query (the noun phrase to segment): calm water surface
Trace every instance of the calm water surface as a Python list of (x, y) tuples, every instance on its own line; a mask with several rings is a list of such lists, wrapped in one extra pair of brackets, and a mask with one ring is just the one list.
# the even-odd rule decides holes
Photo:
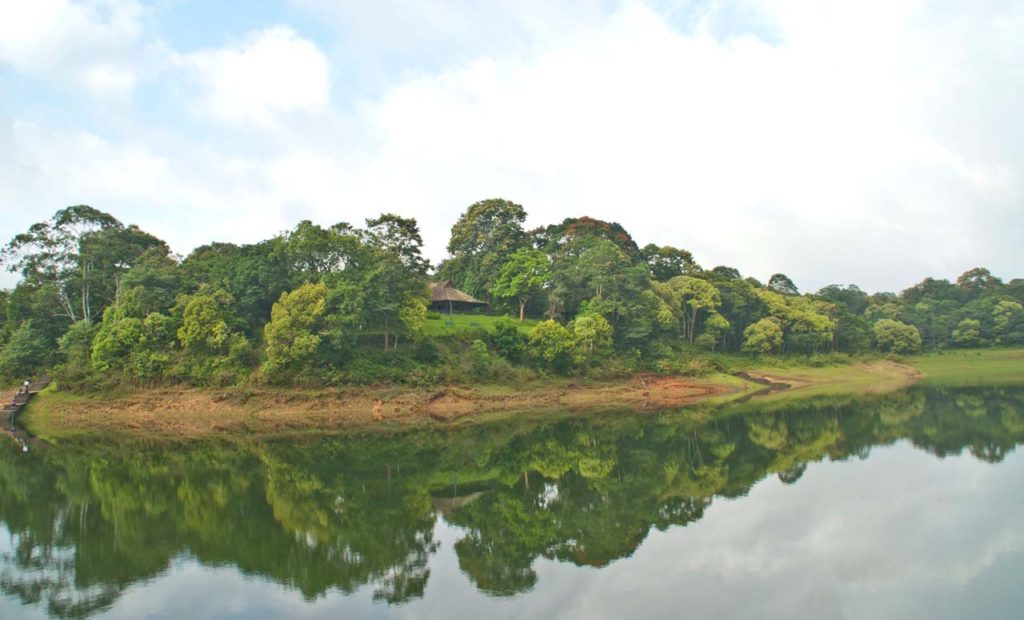
[(884, 397), (832, 398), (786, 404), (751, 402), (725, 407), (642, 415), (551, 416), (474, 426), (355, 437), (176, 445), (114, 442), (70, 443), (24, 455), (5, 445), (0, 450), (0, 618), (322, 618), (355, 617), (450, 618), (1021, 618), (1024, 612), (1024, 457), (1014, 448), (1024, 440), (1024, 389), (1007, 387), (940, 389), (923, 387)]

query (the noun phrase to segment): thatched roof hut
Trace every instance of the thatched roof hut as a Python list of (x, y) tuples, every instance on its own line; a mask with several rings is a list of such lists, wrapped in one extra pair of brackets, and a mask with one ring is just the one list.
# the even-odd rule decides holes
[(477, 299), (454, 287), (450, 280), (430, 283), (431, 291), (430, 308), (441, 311), (447, 310), (450, 315), (454, 309), (466, 310), (488, 305), (487, 302)]

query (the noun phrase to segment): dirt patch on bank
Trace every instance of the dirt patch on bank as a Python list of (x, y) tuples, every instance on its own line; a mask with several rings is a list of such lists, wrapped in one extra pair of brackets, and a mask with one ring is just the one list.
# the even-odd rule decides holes
[(650, 411), (685, 405), (736, 389), (725, 385), (693, 378), (641, 376), (620, 381), (599, 383), (568, 382), (518, 386), (457, 386), (426, 390), (394, 388), (331, 388), (319, 390), (251, 389), (219, 390), (161, 388), (144, 390), (125, 397), (78, 396), (63, 394), (54, 398), (41, 398), (30, 424), (43, 435), (56, 436), (80, 433), (105, 432), (189, 438), (228, 433), (271, 434), (309, 431), (330, 432), (392, 427), (396, 425), (441, 423), (494, 413), (523, 412), (557, 409), (575, 411), (616, 408), (634, 411)]
[[(31, 432), (50, 438), (85, 433), (125, 433), (156, 437), (193, 438), (216, 435), (269, 435), (302, 432), (334, 432), (388, 429), (480, 419), (490, 415), (553, 411), (584, 412), (615, 409), (639, 412), (666, 410), (733, 393), (769, 398), (832, 393), (881, 393), (902, 388), (922, 377), (918, 370), (886, 359), (858, 364), (820, 368), (766, 369), (746, 371), (751, 383), (739, 387), (735, 381), (642, 375), (611, 382), (577, 382), (559, 380), (514, 386), (448, 386), (434, 389), (390, 388), (331, 388), (316, 390), (249, 388), (223, 389), (148, 389), (126, 396), (105, 398), (101, 395), (42, 394), (33, 404), (24, 421)], [(767, 384), (786, 384), (786, 388), (764, 389)]]

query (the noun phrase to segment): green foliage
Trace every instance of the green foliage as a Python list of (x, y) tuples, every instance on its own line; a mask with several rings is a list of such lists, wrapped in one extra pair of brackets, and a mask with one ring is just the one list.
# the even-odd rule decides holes
[(399, 319), (404, 326), (406, 331), (415, 342), (421, 339), (426, 335), (427, 307), (426, 300), (417, 297), (410, 299), (399, 311)]
[(549, 320), (538, 323), (530, 332), (528, 339), (529, 352), (532, 357), (547, 368), (561, 372), (567, 371), (572, 361), (572, 355), (574, 343), (572, 335), (564, 326), (553, 320)]
[(921, 349), (921, 337), (916, 327), (890, 319), (881, 319), (874, 324), (873, 331), (878, 349), (884, 352), (890, 352), (898, 354), (912, 353)]
[(93, 341), (91, 358), (93, 368), (100, 373), (106, 373), (112, 370), (123, 370), (129, 363), (130, 358), (133, 352), (142, 347), (143, 337), (143, 331), (142, 320), (132, 317), (126, 317), (121, 315), (116, 307), (111, 307), (105, 312), (103, 321), (99, 328)]
[(46, 368), (53, 360), (53, 352), (50, 343), (42, 332), (33, 328), (31, 321), (26, 321), (14, 329), (10, 337), (0, 348), (0, 377), (10, 380), (15, 380), (30, 376)]
[(452, 280), (457, 287), (476, 297), (486, 298), (497, 281), (502, 270), (514, 253), (528, 244), (522, 226), (526, 218), (526, 213), (522, 206), (504, 199), (489, 199), (472, 204), (453, 226), (447, 249), (451, 257), (441, 265), (438, 272), (439, 278)]
[(487, 344), (480, 340), (474, 340), (471, 345), (468, 354), (470, 362), (472, 376), (476, 379), (483, 379), (489, 377), (493, 357), (488, 348)]
[(992, 311), (993, 331), (998, 342), (1005, 344), (1019, 344), (1024, 338), (1024, 305), (1011, 299), (1003, 299), (998, 302)]
[(87, 374), (91, 368), (91, 356), (93, 341), (97, 328), (94, 323), (87, 321), (79, 321), (72, 324), (58, 342), (58, 348), (62, 361), (62, 369), (64, 373), (79, 378)]
[(577, 316), (570, 325), (574, 352), (573, 355), (575, 363), (580, 366), (584, 366), (603, 358), (611, 352), (613, 328), (601, 314), (592, 313)]
[(958, 323), (952, 334), (953, 343), (961, 347), (972, 347), (979, 346), (982, 342), (981, 329), (981, 325), (980, 321), (973, 319), (964, 319)]
[(715, 309), (721, 305), (721, 298), (718, 290), (708, 281), (690, 276), (683, 275), (672, 278), (661, 290), (663, 298), (673, 313), (679, 317), (679, 325), (682, 338), (689, 343), (694, 343), (696, 336), (698, 319), (710, 313), (714, 313)]
[[(180, 264), (162, 241), (99, 210), (83, 205), (65, 208), (13, 238), (0, 253), (0, 262), (22, 275), (14, 290), (0, 292), (0, 366), (12, 377), (59, 364), (60, 380), (78, 385), (114, 385), (117, 381), (229, 383), (254, 379), (311, 385), (376, 379), (426, 384), (478, 377), (469, 360), (475, 339), (489, 347), (489, 378), (516, 374), (510, 364), (531, 361), (544, 370), (614, 376), (640, 368), (679, 372), (680, 352), (807, 354), (891, 352), (1024, 344), (1024, 278), (1004, 282), (982, 267), (968, 270), (953, 282), (928, 278), (902, 292), (869, 294), (852, 285), (830, 285), (813, 294), (800, 294), (790, 277), (774, 273), (766, 287), (727, 265), (704, 271), (686, 249), (649, 244), (641, 249), (621, 225), (584, 216), (524, 232), (525, 210), (515, 203), (495, 198), (472, 204), (453, 226), (448, 259), (439, 267), (437, 277), (451, 279), (470, 294), (495, 299), (489, 309), (449, 317), (428, 311), (427, 262), (423, 256), (418, 222), (389, 213), (367, 220), (363, 229), (341, 222), (325, 228), (306, 220), (274, 238), (250, 245), (213, 243), (196, 249)], [(519, 324), (495, 316), (506, 310), (519, 312)], [(524, 318), (544, 313), (551, 321)]]
[(702, 271), (689, 251), (668, 246), (659, 246), (652, 244), (648, 244), (641, 249), (640, 254), (641, 259), (647, 264), (653, 278), (657, 281), (666, 282), (677, 276), (684, 275), (696, 275)]
[(178, 305), (182, 310), (182, 322), (177, 331), (177, 338), (185, 350), (197, 353), (210, 354), (225, 352), (231, 335), (231, 330), (228, 324), (228, 308), (233, 300), (224, 290), (213, 290), (207, 289), (179, 299)]
[(50, 220), (32, 225), (27, 232), (15, 236), (0, 252), (0, 263), (6, 264), (11, 270), (20, 272), (26, 283), (46, 288), (54, 294), (55, 310), (70, 323), (80, 320), (94, 320), (116, 298), (120, 277), (150, 250), (156, 250), (166, 256), (168, 252), (166, 244), (134, 226), (126, 227), (111, 215), (85, 205), (77, 205), (57, 211)]
[(744, 330), (742, 351), (750, 353), (769, 354), (777, 352), (781, 347), (783, 340), (783, 333), (777, 319), (770, 317), (760, 320), (750, 325)]
[(491, 339), (497, 352), (511, 362), (521, 361), (527, 349), (528, 343), (527, 335), (522, 332), (517, 324), (507, 319), (500, 319), (494, 323), (494, 330)]
[(497, 279), (490, 289), (491, 294), (499, 298), (508, 298), (515, 299), (519, 305), (519, 318), (522, 322), (525, 317), (525, 307), (532, 297), (537, 296), (548, 283), (550, 279), (550, 259), (542, 252), (528, 248), (521, 248), (510, 256), (508, 262), (502, 267)]
[(300, 367), (312, 361), (321, 341), (326, 307), (327, 286), (323, 283), (311, 284), (307, 283), (289, 293), (282, 293), (280, 300), (272, 307), (271, 319), (264, 328), (264, 337), (266, 345), (265, 360), (261, 370), (266, 375), (272, 377), (274, 373), (283, 369)]

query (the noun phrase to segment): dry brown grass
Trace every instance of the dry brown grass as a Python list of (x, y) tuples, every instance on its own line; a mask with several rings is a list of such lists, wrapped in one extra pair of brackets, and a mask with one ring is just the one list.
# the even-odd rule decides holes
[(139, 391), (129, 396), (109, 398), (58, 393), (42, 394), (23, 420), (33, 433), (53, 439), (85, 433), (123, 433), (156, 437), (196, 438), (222, 434), (284, 434), (300, 432), (335, 432), (425, 424), (496, 414), (559, 409), (571, 411), (614, 408), (638, 411), (662, 409), (689, 404), (713, 396), (739, 391), (735, 384), (679, 377), (644, 376), (616, 382), (593, 384), (562, 383), (521, 388), (514, 386), (446, 387), (431, 390), (375, 389), (326, 389), (317, 391), (255, 390), (154, 389)]

